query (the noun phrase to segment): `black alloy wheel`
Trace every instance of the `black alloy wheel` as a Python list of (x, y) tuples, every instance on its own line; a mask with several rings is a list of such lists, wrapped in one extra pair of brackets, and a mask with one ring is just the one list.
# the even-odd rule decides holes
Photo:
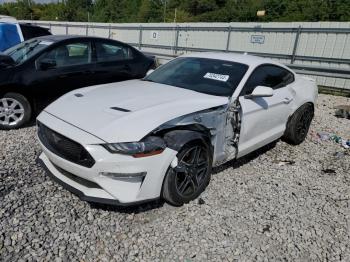
[(199, 143), (197, 144), (188, 145), (181, 149), (178, 155), (178, 163), (177, 167), (173, 168), (170, 167), (166, 175), (163, 187), (163, 196), (165, 200), (174, 205), (178, 206), (188, 202), (196, 198), (204, 191), (210, 180), (210, 175), (212, 167), (212, 157), (208, 146)]

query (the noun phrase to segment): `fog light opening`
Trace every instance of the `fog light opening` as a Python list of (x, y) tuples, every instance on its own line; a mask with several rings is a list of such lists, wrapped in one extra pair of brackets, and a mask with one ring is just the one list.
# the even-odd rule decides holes
[(100, 172), (99, 175), (105, 177), (118, 180), (119, 179), (137, 179), (135, 178), (141, 179), (143, 180), (147, 174), (147, 172), (131, 173), (118, 173), (104, 172)]

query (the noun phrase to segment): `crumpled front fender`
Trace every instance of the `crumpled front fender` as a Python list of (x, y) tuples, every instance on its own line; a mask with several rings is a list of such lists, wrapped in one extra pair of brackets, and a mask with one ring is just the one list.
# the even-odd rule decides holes
[(190, 130), (173, 130), (164, 135), (164, 139), (168, 147), (173, 150), (178, 151), (185, 145), (190, 142), (195, 140), (199, 140), (208, 145), (208, 146), (212, 145), (210, 143), (210, 138), (204, 133), (199, 132)]

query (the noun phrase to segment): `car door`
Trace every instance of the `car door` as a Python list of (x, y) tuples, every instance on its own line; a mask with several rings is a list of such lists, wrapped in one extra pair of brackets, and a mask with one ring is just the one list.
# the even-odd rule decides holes
[(108, 83), (126, 80), (134, 78), (137, 76), (136, 70), (136, 66), (137, 60), (133, 51), (130, 47), (121, 43), (115, 41), (101, 40), (95, 40), (96, 64), (96, 80), (100, 83)]
[(36, 87), (37, 96), (45, 97), (51, 100), (60, 96), (72, 90), (91, 85), (94, 83), (95, 64), (92, 57), (92, 43), (88, 40), (77, 40), (64, 43), (57, 46), (40, 56), (36, 61), (36, 69), (35, 76), (33, 76), (33, 83)]
[[(253, 151), (277, 139), (283, 135), (288, 118), (292, 110), (289, 103), (294, 99), (295, 93), (291, 87), (294, 81), (294, 74), (284, 68), (270, 64), (265, 64), (256, 68), (248, 79), (240, 95), (239, 100), (241, 107), (241, 129), (238, 150), (238, 157)], [(273, 96), (269, 97), (261, 97), (251, 98), (247, 95), (251, 94), (256, 86), (265, 86), (273, 88)]]

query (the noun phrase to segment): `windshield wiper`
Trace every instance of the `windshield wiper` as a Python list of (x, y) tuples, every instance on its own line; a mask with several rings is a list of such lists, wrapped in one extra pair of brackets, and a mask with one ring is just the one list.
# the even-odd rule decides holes
[(25, 43), (24, 43), (17, 48), (13, 50), (9, 53), (7, 54), (10, 55), (11, 55), (16, 52), (20, 50), (24, 47), (26, 47), (30, 44), (34, 42), (27, 42)]
[(23, 54), (17, 59), (16, 60), (16, 64), (18, 64), (25, 56), (29, 56), (27, 55), (29, 54), (41, 43), (39, 42), (38, 42), (34, 45), (29, 47), (27, 52)]

